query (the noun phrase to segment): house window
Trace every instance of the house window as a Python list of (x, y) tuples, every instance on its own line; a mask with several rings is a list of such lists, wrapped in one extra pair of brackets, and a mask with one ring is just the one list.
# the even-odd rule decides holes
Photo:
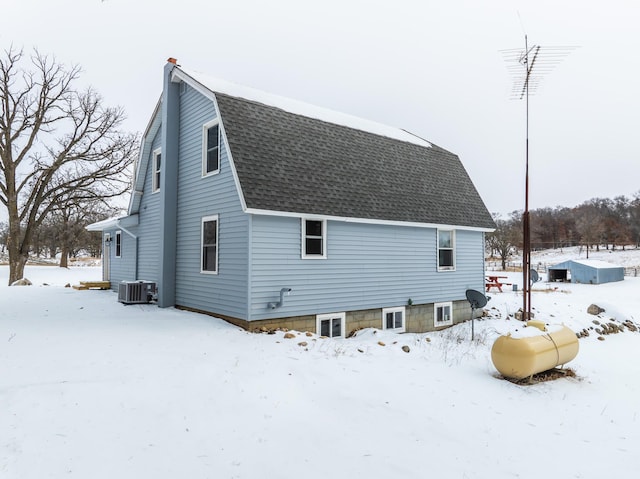
[(160, 190), (161, 168), (161, 151), (158, 149), (153, 152), (153, 165), (152, 188), (152, 192), (156, 192)]
[(438, 271), (446, 271), (455, 270), (455, 235), (453, 230), (438, 230), (437, 234), (438, 248)]
[(218, 120), (213, 120), (203, 126), (203, 176), (205, 176), (218, 173), (220, 166), (220, 130)]
[(436, 327), (452, 325), (453, 324), (452, 311), (452, 302), (446, 302), (442, 303), (434, 303), (434, 326)]
[(121, 257), (122, 247), (122, 236), (121, 231), (116, 231), (115, 236), (115, 255), (116, 259)]
[(218, 261), (218, 250), (217, 246), (218, 240), (218, 216), (216, 215), (202, 218), (202, 232), (201, 237), (202, 241), (201, 256), (201, 273), (217, 273)]
[(303, 217), (302, 222), (302, 258), (317, 258), (319, 259), (326, 258), (326, 220), (304, 219)]
[(333, 313), (331, 314), (327, 314), (317, 315), (316, 320), (317, 320), (316, 327), (317, 334), (326, 337), (344, 337), (345, 313)]
[(405, 307), (398, 307), (396, 308), (385, 308), (382, 310), (383, 322), (383, 329), (397, 330), (399, 332), (404, 332), (405, 328)]

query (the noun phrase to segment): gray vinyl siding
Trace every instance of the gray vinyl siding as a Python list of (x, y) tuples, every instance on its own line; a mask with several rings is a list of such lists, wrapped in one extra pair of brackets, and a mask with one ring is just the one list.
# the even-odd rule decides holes
[(160, 233), (161, 209), (160, 192), (152, 193), (153, 151), (161, 146), (160, 130), (159, 129), (153, 141), (144, 181), (144, 192), (141, 200), (139, 214), (139, 225), (132, 231), (138, 235), (138, 274), (136, 279), (159, 282)]
[[(180, 130), (178, 187), (176, 277), (176, 304), (182, 306), (247, 320), (248, 260), (248, 216), (243, 213), (238, 192), (236, 188), (229, 161), (227, 148), (222, 137), (220, 156), (220, 173), (206, 177), (202, 177), (202, 133), (204, 124), (216, 118), (215, 104), (188, 86), (180, 98)], [(204, 216), (218, 215), (218, 274), (201, 273), (201, 223)]]
[[(110, 272), (109, 276), (112, 289), (117, 291), (118, 283), (122, 281), (131, 281), (136, 280), (135, 273), (136, 251), (136, 243), (135, 238), (120, 229), (111, 229), (103, 232), (103, 236), (108, 233), (111, 237), (111, 243), (108, 249), (109, 255), (109, 263)], [(121, 257), (116, 257), (116, 231), (121, 231)]]
[[(301, 235), (300, 218), (254, 216), (252, 220), (252, 249), (251, 320), (330, 312), (349, 311), (406, 305), (410, 298), (414, 304), (464, 300), (467, 288), (482, 289), (484, 282), (482, 258), (483, 238), (481, 232), (456, 231), (456, 271), (437, 272), (436, 229), (328, 221), (327, 259), (301, 259)], [(290, 295), (285, 297), (282, 308), (268, 310), (267, 303), (278, 300), (279, 290), (284, 287), (292, 288)]]

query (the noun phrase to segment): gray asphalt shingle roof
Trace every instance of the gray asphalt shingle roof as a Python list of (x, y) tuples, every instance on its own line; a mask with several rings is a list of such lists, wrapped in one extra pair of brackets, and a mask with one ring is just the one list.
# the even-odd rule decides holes
[(434, 145), (427, 147), (292, 113), (276, 107), (220, 93), (215, 93), (229, 145), (247, 207), (254, 209), (354, 218), (452, 225), (494, 229), (495, 224), (457, 155)]

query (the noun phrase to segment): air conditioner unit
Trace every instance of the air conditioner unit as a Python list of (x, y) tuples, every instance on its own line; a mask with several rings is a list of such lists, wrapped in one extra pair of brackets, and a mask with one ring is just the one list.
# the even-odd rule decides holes
[(140, 281), (131, 282), (123, 281), (118, 286), (118, 301), (124, 304), (145, 304), (150, 302), (156, 293), (156, 282)]

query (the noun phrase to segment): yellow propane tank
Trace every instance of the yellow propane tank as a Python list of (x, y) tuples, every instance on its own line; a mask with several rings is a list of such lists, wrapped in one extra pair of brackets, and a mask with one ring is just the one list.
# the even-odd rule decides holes
[(509, 334), (498, 337), (492, 347), (491, 353), (492, 361), (496, 369), (505, 377), (517, 379), (522, 379), (567, 363), (576, 357), (579, 349), (578, 338), (572, 330), (563, 325), (549, 326), (546, 331), (541, 330), (537, 323), (530, 328), (526, 328), (528, 332), (517, 337)]

